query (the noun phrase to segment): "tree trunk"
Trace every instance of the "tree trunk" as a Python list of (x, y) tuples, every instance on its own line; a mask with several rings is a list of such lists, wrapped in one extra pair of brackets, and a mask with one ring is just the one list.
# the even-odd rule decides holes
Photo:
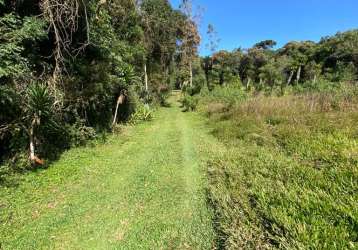
[(291, 70), (287, 83), (287, 86), (290, 85), (294, 74), (294, 72), (295, 71)]
[(192, 67), (192, 63), (190, 60), (189, 64), (190, 78), (190, 87), (193, 87), (193, 74)]
[(42, 165), (44, 164), (44, 160), (39, 159), (36, 155), (35, 152), (35, 132), (34, 134), (35, 127), (37, 122), (36, 119), (32, 119), (34, 120), (32, 121), (29, 133), (30, 141), (29, 143), (30, 157), (31, 164), (36, 165), (34, 164)]
[(301, 74), (302, 66), (299, 66), (297, 73), (296, 82), (297, 86), (300, 80)]
[(125, 96), (126, 95), (122, 94), (118, 97), (115, 111), (113, 122), (112, 123), (112, 127), (116, 124), (117, 120), (118, 111), (119, 109), (119, 105), (123, 104), (123, 103), (125, 99)]
[(315, 73), (313, 80), (313, 84), (316, 84), (317, 76)]
[(249, 90), (249, 87), (251, 82), (251, 78), (249, 77), (247, 81), (246, 88), (246, 90)]
[(147, 65), (145, 62), (144, 67), (144, 76), (145, 80), (144, 78), (145, 82), (145, 89), (147, 93), (149, 92), (148, 87), (148, 80), (147, 69)]
[(29, 143), (30, 157), (31, 163), (34, 164), (35, 162), (35, 147), (34, 132), (34, 128), (36, 121), (35, 123), (35, 119), (34, 119), (31, 124), (30, 130), (29, 133), (30, 145)]

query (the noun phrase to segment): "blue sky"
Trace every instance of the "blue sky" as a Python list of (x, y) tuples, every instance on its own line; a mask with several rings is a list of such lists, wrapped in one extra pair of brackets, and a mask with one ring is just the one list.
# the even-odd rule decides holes
[[(246, 48), (250, 47), (257, 42), (263, 40), (272, 39), (278, 42), (278, 46), (282, 46), (289, 41), (296, 40), (309, 40), (318, 41), (323, 36), (332, 35), (339, 31), (344, 31), (358, 27), (358, 0), (272, 0), (270, 1), (258, 0), (193, 0), (194, 5), (199, 5), (204, 8), (204, 14), (200, 29), (202, 34), (203, 40), (200, 52), (203, 55), (209, 54), (205, 45), (207, 43), (206, 34), (207, 27), (209, 23), (213, 24), (221, 40), (219, 45), (219, 49), (232, 50), (239, 47)], [(179, 6), (180, 0), (169, 0), (175, 8)]]

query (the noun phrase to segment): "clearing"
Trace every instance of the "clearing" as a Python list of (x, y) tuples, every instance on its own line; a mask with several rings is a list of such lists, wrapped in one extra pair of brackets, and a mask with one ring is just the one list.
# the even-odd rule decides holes
[(105, 144), (71, 149), (47, 169), (28, 173), (15, 185), (3, 188), (0, 192), (0, 237), (1, 241), (0, 249), (166, 249), (211, 249), (215, 240), (212, 222), (212, 212), (208, 209), (205, 192), (206, 184), (205, 169), (199, 151), (208, 134), (204, 127), (203, 123), (197, 115), (183, 112), (172, 99), (172, 107), (159, 109), (153, 121), (128, 128), (121, 134), (111, 136)]

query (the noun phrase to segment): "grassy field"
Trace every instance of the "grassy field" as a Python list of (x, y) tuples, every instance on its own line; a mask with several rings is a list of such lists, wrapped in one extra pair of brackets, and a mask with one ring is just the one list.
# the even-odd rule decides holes
[(2, 186), (0, 190), (0, 241), (2, 249), (211, 249), (214, 244), (214, 236), (211, 213), (206, 204), (205, 189), (206, 185), (204, 165), (198, 154), (200, 138), (195, 136), (200, 122), (194, 114), (183, 114), (176, 104), (172, 107), (160, 109), (156, 114), (154, 121), (125, 129), (123, 133), (111, 136), (105, 144), (69, 150), (56, 162), (47, 169), (29, 173), (6, 187)]
[(199, 108), (207, 117), (190, 112), (184, 113), (178, 108), (176, 95), (170, 99), (171, 107), (159, 109), (153, 121), (124, 129), (120, 134), (110, 136), (105, 143), (70, 150), (48, 168), (28, 173), (7, 182), (0, 190), (0, 248), (11, 249), (277, 249), (357, 249), (358, 235), (358, 134), (356, 126), (358, 119), (356, 98), (349, 93), (323, 93), (291, 95), (279, 97), (257, 95), (250, 98), (240, 90), (224, 89), (215, 90), (210, 96), (202, 97)]
[(216, 148), (208, 164), (210, 184), (209, 195), (215, 210), (217, 226), (222, 247), (229, 249), (269, 249), (273, 248), (294, 249), (358, 249), (358, 131), (356, 126), (358, 122), (358, 110), (357, 99), (354, 94), (355, 89), (347, 89), (346, 93), (305, 93), (280, 97), (258, 95), (248, 98), (235, 98), (238, 103), (228, 102), (229, 98), (225, 98), (225, 91), (219, 90), (204, 99), (200, 108), (209, 116), (214, 135), (225, 144), (224, 148)]

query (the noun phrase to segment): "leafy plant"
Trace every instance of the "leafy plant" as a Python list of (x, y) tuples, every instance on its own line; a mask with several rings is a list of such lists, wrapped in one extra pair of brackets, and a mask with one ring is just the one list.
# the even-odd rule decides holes
[(0, 79), (4, 77), (10, 77), (19, 78), (19, 76), (23, 76), (30, 73), (30, 64), (28, 58), (24, 57), (23, 53), (25, 49), (24, 44), (30, 42), (30, 43), (44, 38), (46, 34), (44, 29), (45, 27), (45, 22), (39, 18), (33, 17), (27, 17), (22, 20), (19, 16), (11, 13), (0, 17)]
[(148, 104), (140, 104), (140, 105), (136, 107), (136, 111), (131, 115), (130, 119), (130, 123), (135, 124), (145, 121), (149, 121), (153, 119), (153, 113)]
[(181, 101), (183, 107), (185, 112), (190, 111), (195, 111), (197, 107), (199, 101), (198, 97), (194, 96), (186, 95), (186, 97), (185, 95)]

